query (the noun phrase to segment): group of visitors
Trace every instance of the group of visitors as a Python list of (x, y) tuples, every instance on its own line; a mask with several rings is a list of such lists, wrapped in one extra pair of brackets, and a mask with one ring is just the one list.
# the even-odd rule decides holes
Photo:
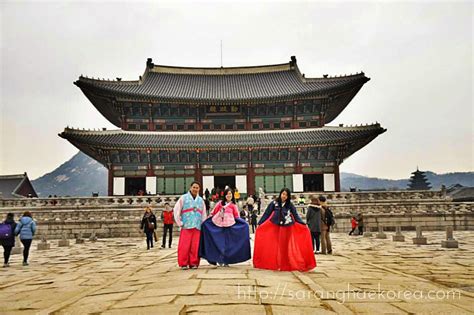
[[(146, 207), (145, 212), (142, 218), (141, 223), (140, 229), (145, 233), (146, 237), (147, 251), (154, 247), (154, 241), (157, 242), (158, 241), (158, 237), (156, 233), (157, 225), (157, 220), (155, 215), (153, 212), (151, 207)], [(173, 210), (170, 206), (169, 203), (165, 203), (165, 207), (161, 214), (161, 219), (163, 223), (163, 228), (162, 243), (161, 248), (166, 248), (166, 242), (167, 236), (169, 233), (168, 242), (168, 248), (172, 248), (172, 239), (174, 220), (173, 214)]]
[[(251, 213), (247, 209), (239, 211), (233, 189), (226, 187), (219, 199), (215, 199), (215, 205), (207, 216), (205, 200), (199, 195), (201, 184), (195, 181), (191, 185), (188, 192), (181, 196), (176, 203), (172, 211), (175, 223), (180, 227), (180, 236), (178, 246), (178, 264), (183, 270), (199, 268), (201, 258), (206, 259), (210, 264), (226, 267), (232, 264), (248, 261), (252, 258), (251, 253), (249, 229), (249, 223), (255, 235), (255, 246), (253, 256), (254, 267), (264, 269), (288, 271), (292, 270), (307, 271), (317, 267), (312, 242), (313, 238), (309, 228), (299, 215), (291, 200), (291, 191), (287, 188), (282, 189), (278, 197), (268, 205), (261, 219), (257, 222), (257, 211), (253, 209)], [(153, 234), (145, 231), (149, 227), (152, 232), (156, 229), (156, 221), (151, 216), (151, 210), (147, 210), (142, 220), (142, 226), (147, 236), (147, 248), (153, 247)], [(330, 211), (324, 201), (313, 206), (322, 208), (324, 213)], [(332, 252), (330, 243), (328, 226), (327, 230), (327, 243), (328, 253)], [(171, 210), (165, 209), (164, 215)], [(165, 238), (163, 238), (163, 248), (165, 243)]]
[(24, 247), (23, 252), (23, 266), (28, 266), (29, 252), (33, 238), (36, 232), (36, 224), (32, 217), (32, 213), (26, 210), (18, 222), (15, 222), (13, 213), (8, 213), (5, 220), (0, 225), (0, 243), (4, 250), (4, 262), (3, 267), (5, 268), (10, 266), (10, 258), (13, 247), (15, 247), (15, 236), (19, 235), (20, 240)]

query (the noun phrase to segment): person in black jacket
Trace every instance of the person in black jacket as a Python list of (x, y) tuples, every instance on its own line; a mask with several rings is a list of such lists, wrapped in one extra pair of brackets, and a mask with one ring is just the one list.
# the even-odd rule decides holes
[(2, 223), (11, 225), (11, 237), (4, 239), (0, 240), (0, 244), (3, 246), (4, 250), (4, 263), (3, 267), (10, 267), (9, 260), (13, 246), (14, 248), (15, 242), (15, 238), (14, 233), (16, 226), (16, 224), (14, 220), (14, 214), (12, 213), (8, 213), (6, 217), (6, 220)]
[(258, 223), (257, 218), (258, 218), (257, 214), (257, 210), (253, 210), (252, 213), (251, 217), (252, 233), (255, 233), (255, 229), (257, 228), (257, 221)]
[(321, 206), (318, 197), (314, 196), (311, 196), (311, 203), (308, 207), (308, 209), (306, 217), (306, 221), (311, 233), (313, 245), (313, 249), (315, 254), (319, 252), (320, 248), (321, 223)]
[(141, 222), (141, 227), (146, 235), (147, 250), (154, 247), (153, 246), (153, 239), (155, 230), (157, 226), (157, 223), (156, 218), (152, 211), (150, 207), (146, 207), (144, 215)]

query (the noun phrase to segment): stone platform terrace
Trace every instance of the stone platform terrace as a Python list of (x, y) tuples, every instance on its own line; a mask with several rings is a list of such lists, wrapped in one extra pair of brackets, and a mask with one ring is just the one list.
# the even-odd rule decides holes
[(177, 268), (176, 244), (172, 249), (154, 249), (146, 252), (144, 239), (128, 238), (110, 238), (64, 248), (57, 248), (57, 241), (51, 241), (51, 250), (36, 251), (37, 240), (33, 243), (29, 267), (22, 267), (20, 255), (13, 255), (10, 268), (0, 268), (0, 314), (179, 314), (192, 313), (251, 314), (474, 314), (474, 233), (470, 231), (456, 231), (455, 236), (459, 243), (460, 249), (442, 249), (440, 243), (445, 236), (443, 232), (425, 232), (429, 245), (417, 246), (412, 244), (411, 238), (415, 236), (414, 232), (405, 233), (406, 243), (391, 242), (391, 232), (384, 240), (364, 237), (352, 237), (341, 233), (333, 234), (334, 255), (317, 255), (318, 267), (310, 273), (290, 272), (277, 272), (254, 269), (249, 262), (229, 267), (213, 267), (203, 261), (200, 269), (183, 271)]

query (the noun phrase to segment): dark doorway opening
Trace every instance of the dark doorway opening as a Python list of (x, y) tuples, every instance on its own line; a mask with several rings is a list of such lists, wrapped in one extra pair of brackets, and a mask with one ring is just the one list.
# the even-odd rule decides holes
[(323, 174), (304, 174), (303, 177), (303, 187), (305, 192), (320, 192), (324, 191), (324, 187)]
[(235, 189), (236, 181), (235, 176), (215, 176), (214, 179), (214, 187), (219, 188), (220, 191), (224, 190), (227, 185), (233, 189)]
[(143, 194), (143, 196), (146, 192), (146, 178), (144, 177), (133, 177), (131, 178), (125, 178), (125, 195), (138, 195)]

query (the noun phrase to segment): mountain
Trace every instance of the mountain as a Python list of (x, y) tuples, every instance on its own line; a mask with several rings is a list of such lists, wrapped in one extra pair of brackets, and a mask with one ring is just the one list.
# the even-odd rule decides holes
[[(355, 174), (341, 172), (341, 190), (348, 191), (352, 188), (356, 188), (362, 190), (377, 190), (381, 189), (386, 190), (401, 190), (406, 189), (409, 181), (409, 179), (399, 179), (395, 180), (372, 177), (367, 177)], [(425, 173), (427, 179), (431, 185), (433, 190), (439, 190), (443, 184), (447, 187), (457, 184), (468, 187), (474, 187), (474, 172), (458, 172), (443, 174), (437, 174), (427, 170)]]
[[(98, 192), (101, 197), (107, 195), (107, 180), (108, 176), (107, 169), (97, 162), (83, 153), (79, 151), (76, 155), (53, 171), (31, 182), (39, 196), (46, 197), (49, 195), (66, 196), (91, 196), (93, 192)], [(377, 190), (382, 189), (387, 190), (406, 189), (408, 184), (408, 177), (412, 174), (407, 174), (407, 179), (400, 179), (396, 180), (368, 177), (351, 173), (347, 173), (341, 172), (341, 190), (345, 191), (349, 191), (351, 187), (362, 190)], [(425, 173), (434, 190), (439, 190), (442, 184), (448, 187), (455, 184), (459, 184), (469, 187), (474, 187), (474, 172), (462, 172), (443, 174), (438, 174), (428, 171)]]
[(79, 152), (69, 160), (51, 172), (46, 174), (39, 178), (32, 181), (33, 186), (40, 197), (46, 197), (50, 195), (65, 196), (91, 196), (93, 192), (98, 192), (100, 196), (107, 196), (107, 187), (108, 173), (105, 167), (82, 152)]

